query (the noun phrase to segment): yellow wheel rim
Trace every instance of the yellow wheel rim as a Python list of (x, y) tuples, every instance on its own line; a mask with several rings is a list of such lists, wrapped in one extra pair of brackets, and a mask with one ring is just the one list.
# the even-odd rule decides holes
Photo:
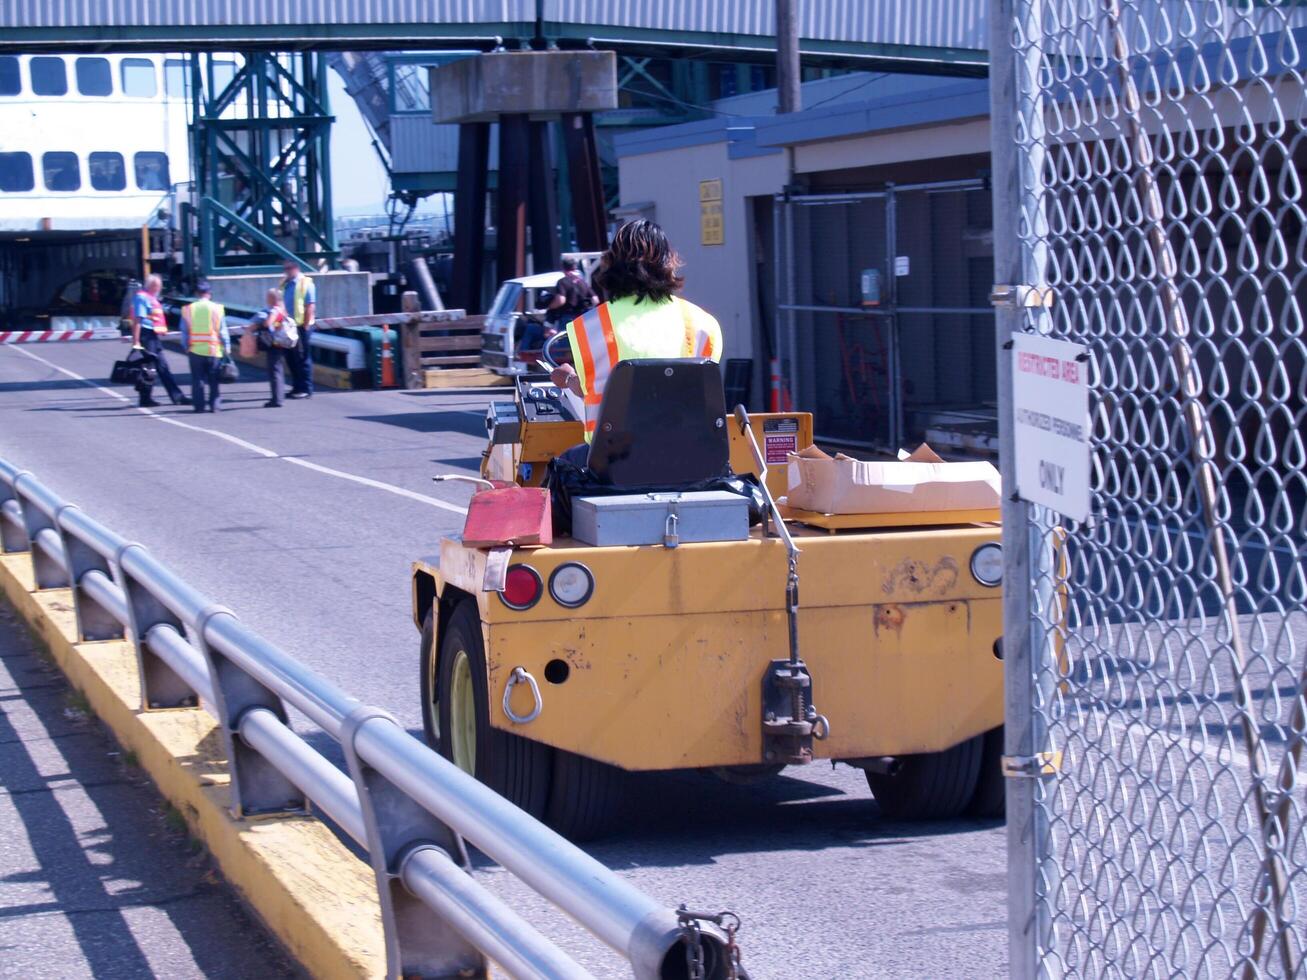
[(475, 775), (476, 755), (476, 725), (475, 702), (470, 661), (466, 651), (460, 649), (455, 652), (450, 675), (449, 708), (451, 752), (452, 761), (465, 772)]

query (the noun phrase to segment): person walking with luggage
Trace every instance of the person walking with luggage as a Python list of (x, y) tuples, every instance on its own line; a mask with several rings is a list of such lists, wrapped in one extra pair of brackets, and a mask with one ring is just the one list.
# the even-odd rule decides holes
[(202, 280), (196, 286), (197, 300), (183, 308), (181, 314), (182, 341), (187, 351), (191, 376), (193, 411), (217, 413), (221, 410), (220, 371), (223, 358), (230, 346), (230, 342), (224, 307), (212, 301), (210, 283)]
[(266, 296), (267, 305), (260, 313), (258, 318), (260, 343), (265, 347), (267, 354), (267, 369), (270, 385), (270, 400), (265, 403), (265, 408), (282, 407), (285, 385), (285, 366), (288, 360), (296, 359), (299, 332), (295, 323), (283, 305), (283, 291), (274, 287), (268, 290)]
[(313, 363), (310, 342), (316, 309), (316, 290), (312, 279), (303, 273), (297, 262), (288, 260), (284, 264), (285, 277), (281, 284), (282, 300), (285, 311), (289, 313), (297, 329), (298, 336), (295, 348), (289, 358), (292, 377), (292, 389), (288, 397), (294, 399), (311, 397), (313, 393)]
[[(162, 338), (168, 331), (163, 308), (158, 298), (162, 290), (162, 278), (154, 273), (145, 277), (143, 288), (137, 291), (133, 300), (132, 325), (132, 339), (134, 349), (142, 350), (152, 358), (157, 371), (157, 376), (174, 405), (186, 405), (191, 403), (181, 390), (173, 376), (163, 351)], [(137, 384), (140, 407), (157, 407), (159, 403), (155, 401), (152, 394), (154, 381)]]

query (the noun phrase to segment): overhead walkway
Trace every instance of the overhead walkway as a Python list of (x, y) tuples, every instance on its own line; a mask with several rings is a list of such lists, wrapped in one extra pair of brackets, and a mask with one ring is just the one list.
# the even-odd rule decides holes
[[(311, 4), (249, 0), (169, 0), (145, 5), (134, 0), (86, 0), (77, 4), (32, 0), (12, 0), (0, 7), (0, 50), (247, 50), (262, 46), (284, 51), (289, 46), (347, 50), (521, 47), (532, 44), (585, 45), (653, 54), (675, 50), (678, 56), (761, 61), (775, 57), (774, 4), (769, 0), (708, 4), (693, 0), (614, 4), (606, 0), (340, 0)], [(808, 3), (800, 11), (800, 49), (808, 64), (974, 75), (985, 72), (985, 0), (913, 0), (912, 4)]]

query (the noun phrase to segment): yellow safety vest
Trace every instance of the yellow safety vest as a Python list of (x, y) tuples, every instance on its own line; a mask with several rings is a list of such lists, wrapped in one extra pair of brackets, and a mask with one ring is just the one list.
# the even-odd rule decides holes
[(221, 331), (225, 316), (225, 307), (210, 300), (199, 300), (183, 308), (182, 317), (186, 321), (188, 333), (188, 352), (199, 356), (220, 357), (224, 354), (222, 342)]
[(591, 441), (596, 427), (604, 389), (612, 370), (620, 361), (641, 358), (709, 358), (719, 362), (722, 355), (721, 330), (715, 318), (700, 308), (678, 297), (661, 303), (625, 298), (604, 303), (572, 321), (568, 333), (573, 359), (584, 394), (586, 441)]
[[(305, 299), (312, 281), (310, 277), (302, 274), (295, 279), (295, 286), (291, 314), (296, 324), (303, 327), (305, 320)], [(279, 288), (284, 295), (285, 287), (289, 280), (283, 279)]]

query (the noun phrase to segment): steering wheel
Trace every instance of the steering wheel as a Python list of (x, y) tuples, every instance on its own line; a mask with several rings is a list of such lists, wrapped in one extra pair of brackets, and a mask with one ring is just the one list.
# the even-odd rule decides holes
[(566, 340), (567, 334), (566, 330), (562, 330), (546, 341), (541, 350), (540, 358), (551, 370), (560, 366), (552, 351), (553, 345), (561, 340)]

